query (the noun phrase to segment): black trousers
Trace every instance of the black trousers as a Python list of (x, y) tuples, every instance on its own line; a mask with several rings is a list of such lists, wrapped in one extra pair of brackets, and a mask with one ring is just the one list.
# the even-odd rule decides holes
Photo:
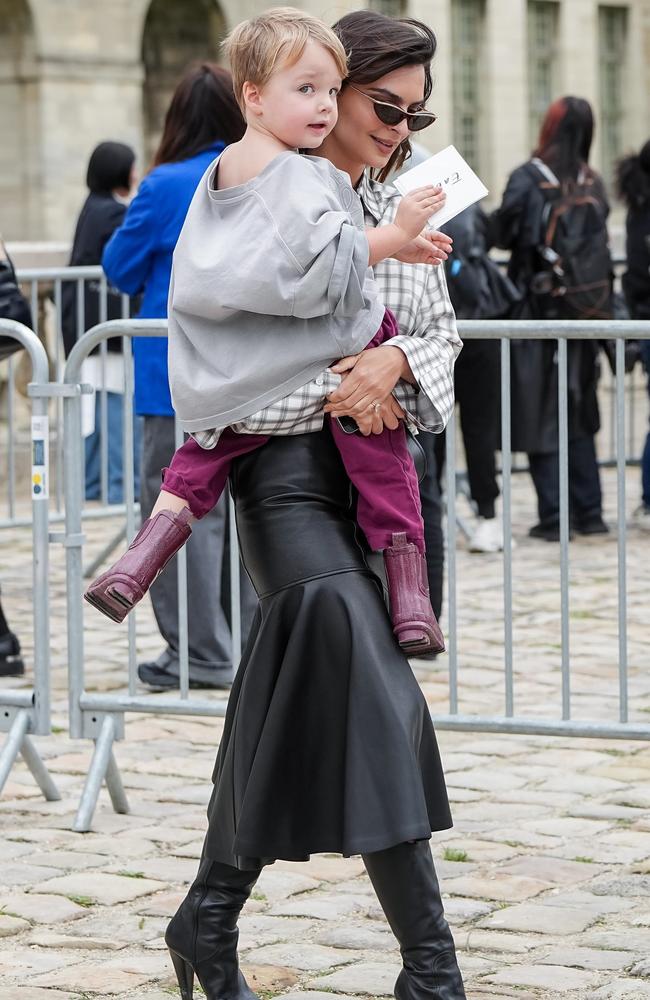
[(437, 441), (445, 436), (426, 433), (420, 433), (417, 439), (425, 454), (427, 463), (427, 470), (419, 486), (423, 518), (428, 580), (432, 607), (437, 618), (441, 616), (442, 605), (444, 560), (444, 548), (442, 524), (442, 505), (437, 466), (436, 449)]
[[(460, 406), (460, 424), (465, 450), (471, 497), (477, 506), (479, 515), (485, 517), (494, 517), (496, 500), (500, 491), (497, 483), (495, 454), (500, 445), (499, 421), (500, 417), (500, 345), (498, 341), (488, 340), (466, 341), (455, 367), (455, 389), (456, 399)], [(438, 461), (438, 470), (442, 470), (445, 459), (445, 435), (438, 435), (436, 442), (436, 453)]]
[[(586, 435), (569, 440), (569, 492), (570, 514), (575, 522), (579, 523), (602, 515), (602, 497), (599, 472), (593, 435)], [(537, 496), (539, 520), (543, 526), (556, 526), (559, 522), (559, 452), (528, 455), (530, 470)]]

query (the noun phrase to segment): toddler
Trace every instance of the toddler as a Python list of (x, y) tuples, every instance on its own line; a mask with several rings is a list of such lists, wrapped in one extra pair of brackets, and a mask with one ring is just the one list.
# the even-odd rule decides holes
[[(224, 491), (232, 460), (265, 444), (270, 434), (300, 433), (322, 427), (327, 397), (341, 381), (329, 368), (339, 358), (388, 343), (398, 332), (394, 317), (380, 302), (369, 265), (395, 254), (418, 237), (441, 197), (432, 186), (412, 192), (401, 201), (394, 223), (364, 231), (362, 207), (346, 175), (324, 159), (296, 153), (318, 147), (337, 122), (337, 96), (347, 69), (344, 49), (335, 34), (317, 19), (290, 8), (278, 8), (238, 25), (226, 41), (236, 95), (248, 124), (244, 137), (221, 152), (199, 184), (175, 250), (169, 301), (169, 370), (173, 404), (184, 429), (191, 435), (164, 471), (162, 491), (151, 514), (123, 557), (87, 589), (86, 599), (114, 621), (122, 621), (189, 536), (192, 520), (208, 513)], [(403, 425), (367, 436), (346, 433), (337, 419), (329, 421), (347, 473), (358, 492), (357, 518), (371, 548), (384, 550), (393, 629), (400, 645), (409, 655), (445, 649), (429, 600), (418, 484)], [(399, 382), (393, 394), (407, 404), (408, 387)], [(369, 400), (368, 411), (377, 416), (383, 401)]]

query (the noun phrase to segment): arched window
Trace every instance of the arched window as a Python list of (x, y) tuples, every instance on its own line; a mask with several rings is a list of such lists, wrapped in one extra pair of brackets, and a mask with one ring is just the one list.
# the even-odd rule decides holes
[(143, 113), (145, 140), (145, 159), (151, 159), (159, 140), (165, 113), (173, 92), (181, 76), (191, 63), (204, 59), (219, 61), (219, 46), (226, 33), (225, 22), (221, 9), (214, 0), (152, 0), (144, 25), (142, 49), (145, 74), (143, 92)]
[(40, 217), (37, 198), (40, 157), (38, 153), (38, 86), (31, 10), (25, 0), (0, 0), (0, 138), (0, 230), (6, 238), (23, 240), (39, 236)]

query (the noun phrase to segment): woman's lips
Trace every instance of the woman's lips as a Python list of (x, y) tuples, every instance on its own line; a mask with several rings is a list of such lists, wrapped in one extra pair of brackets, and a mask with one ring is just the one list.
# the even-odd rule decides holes
[(389, 154), (393, 152), (396, 147), (395, 143), (382, 140), (375, 136), (370, 136), (381, 151)]

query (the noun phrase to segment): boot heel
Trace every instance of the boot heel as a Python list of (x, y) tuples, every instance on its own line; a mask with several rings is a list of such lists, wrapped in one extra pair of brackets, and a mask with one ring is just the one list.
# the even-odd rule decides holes
[(182, 1000), (193, 1000), (194, 973), (193, 966), (170, 948), (170, 954), (178, 982), (181, 993)]

